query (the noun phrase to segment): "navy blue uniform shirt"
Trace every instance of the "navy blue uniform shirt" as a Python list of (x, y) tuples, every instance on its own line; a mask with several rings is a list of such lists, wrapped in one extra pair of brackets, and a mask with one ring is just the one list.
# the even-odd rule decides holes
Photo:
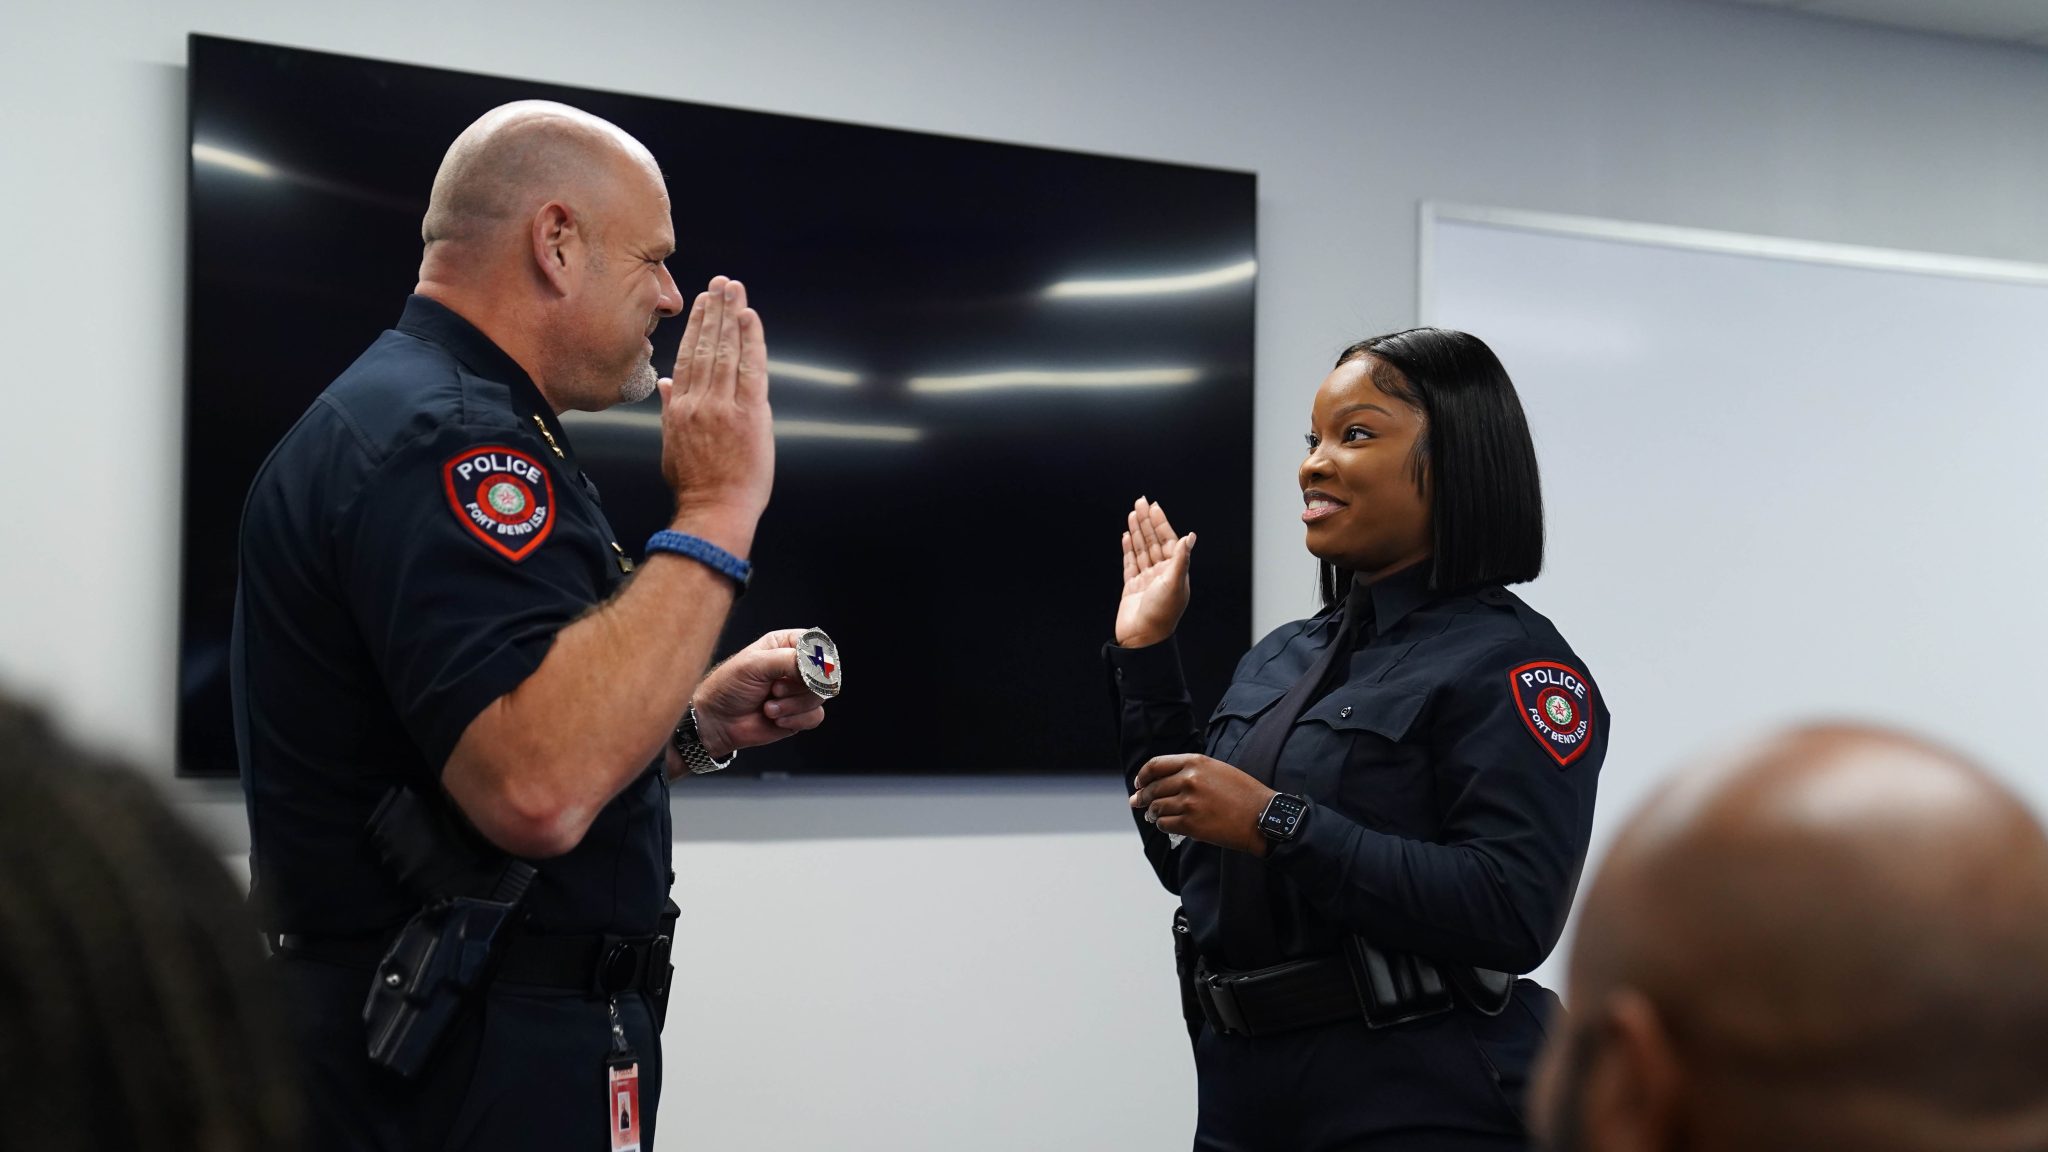
[[(302, 934), (364, 934), (392, 930), (418, 909), (372, 856), (364, 828), (379, 798), (395, 783), (437, 793), (441, 770), (471, 719), (538, 668), (559, 631), (618, 589), (627, 565), (551, 406), (516, 362), (453, 310), (414, 295), (399, 321), (324, 391), (268, 457), (248, 494), (240, 536), (240, 575), (231, 661), (238, 750), (251, 827), (255, 893), (266, 931)], [(670, 821), (665, 777), (656, 763), (601, 811), (577, 849), (541, 863), (527, 903), (534, 932), (644, 934), (655, 932), (669, 886)]]
[[(1272, 787), (1312, 801), (1297, 835), (1270, 852), (1278, 943), (1288, 960), (1329, 953), (1354, 932), (1385, 948), (1502, 971), (1525, 973), (1546, 958), (1562, 930), (1586, 853), (1599, 771), (1608, 739), (1608, 712), (1583, 664), (1547, 619), (1499, 586), (1440, 596), (1427, 590), (1427, 561), (1371, 587), (1372, 618), (1325, 692), (1306, 706), (1283, 746)], [(1174, 644), (1106, 649), (1120, 704), (1120, 751), (1127, 784), (1152, 756), (1200, 751), (1227, 764), (1254, 721), (1312, 667), (1339, 629), (1334, 608), (1275, 630), (1244, 656), (1204, 732), (1197, 728)], [(1145, 851), (1164, 885), (1183, 899), (1194, 944), (1211, 957), (1223, 955), (1218, 913), (1221, 848), (1186, 839), (1178, 845), (1136, 813)]]

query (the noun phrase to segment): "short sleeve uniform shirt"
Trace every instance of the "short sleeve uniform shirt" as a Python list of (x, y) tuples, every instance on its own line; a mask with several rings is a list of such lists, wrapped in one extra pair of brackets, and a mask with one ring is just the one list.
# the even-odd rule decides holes
[[(271, 454), (251, 487), (242, 522), (232, 673), (238, 752), (251, 825), (255, 892), (268, 932), (363, 935), (393, 928), (418, 909), (371, 855), (364, 828), (379, 798), (395, 783), (436, 792), (442, 767), (472, 719), (538, 669), (558, 632), (617, 590), (629, 566), (552, 409), (520, 366), (463, 318), (433, 300), (414, 296), (399, 321), (323, 392)], [(651, 934), (667, 898), (670, 836), (666, 777), (655, 763), (602, 811), (577, 849), (544, 862), (528, 899), (530, 930), (551, 933)]]

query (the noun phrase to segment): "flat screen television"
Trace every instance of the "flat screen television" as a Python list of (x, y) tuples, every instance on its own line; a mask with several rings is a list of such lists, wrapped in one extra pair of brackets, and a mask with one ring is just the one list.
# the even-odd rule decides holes
[[(1198, 709), (1216, 699), (1249, 639), (1256, 187), (1254, 174), (848, 124), (400, 64), (198, 35), (190, 38), (189, 264), (178, 751), (181, 774), (234, 775), (227, 668), (240, 508), (254, 470), (312, 399), (398, 316), (419, 268), (419, 224), (443, 150), (482, 111), (519, 98), (565, 101), (613, 121), (648, 145), (669, 179), (680, 248), (669, 267), (687, 294), (717, 273), (742, 277), (767, 326), (778, 445), (775, 496), (757, 532), (754, 586), (734, 609), (721, 646), (729, 649), (775, 627), (823, 626), (842, 646), (847, 685), (823, 729), (738, 758), (744, 775), (1113, 773), (1112, 712), (1099, 650), (1109, 636), (1121, 579), (1117, 541), (1131, 500), (1150, 495), (1202, 537), (1181, 648)], [(658, 411), (653, 403), (564, 420), (624, 547), (633, 555), (671, 510), (658, 468)], [(676, 317), (655, 335), (657, 366), (670, 364), (684, 323)]]

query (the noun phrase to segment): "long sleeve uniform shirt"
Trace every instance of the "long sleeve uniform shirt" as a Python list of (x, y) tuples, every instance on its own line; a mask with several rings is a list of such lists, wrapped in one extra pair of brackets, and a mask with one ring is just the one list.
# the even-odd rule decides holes
[[(1555, 945), (1570, 907), (1588, 842), (1597, 778), (1608, 740), (1608, 708), (1578, 657), (1547, 619), (1499, 586), (1445, 595), (1428, 591), (1426, 562), (1372, 587), (1373, 617), (1324, 693), (1304, 707), (1280, 754), (1272, 787), (1309, 798), (1309, 809), (1295, 836), (1270, 851), (1275, 921), (1282, 953), (1292, 959), (1332, 952), (1348, 934), (1439, 960), (1519, 973), (1535, 968)], [(1119, 749), (1127, 785), (1153, 756), (1199, 751), (1228, 764), (1253, 723), (1311, 667), (1339, 631), (1335, 608), (1275, 630), (1244, 656), (1205, 729), (1198, 727), (1174, 643), (1105, 650), (1120, 711)], [(1211, 958), (1223, 955), (1217, 903), (1222, 848), (1165, 834), (1135, 815), (1146, 854), (1165, 887), (1182, 898), (1195, 946)]]

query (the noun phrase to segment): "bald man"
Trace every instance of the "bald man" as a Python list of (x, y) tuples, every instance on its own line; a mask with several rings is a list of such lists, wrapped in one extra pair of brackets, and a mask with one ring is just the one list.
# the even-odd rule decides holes
[[(530, 101), (491, 110), (452, 143), (433, 185), (418, 284), (399, 320), (320, 396), (259, 471), (245, 506), (231, 667), (239, 752), (251, 826), (254, 897), (301, 1022), (315, 1130), (329, 1148), (613, 1149), (614, 1135), (650, 1144), (661, 1079), (658, 1027), (670, 969), (669, 778), (820, 723), (821, 703), (798, 678), (794, 630), (768, 635), (705, 675), (773, 483), (764, 329), (740, 282), (715, 277), (691, 306), (672, 378), (656, 378), (650, 334), (685, 305), (664, 264), (676, 245), (662, 175), (646, 149), (617, 127), (570, 107)], [(436, 985), (384, 959), (394, 940), (433, 928), (422, 907), (449, 895), (511, 897), (516, 859), (535, 867), (515, 925), (496, 943), (493, 978), (409, 1075), (396, 1057), (373, 1065), (365, 1020), (374, 980), (387, 1009)], [(663, 474), (675, 497), (675, 517), (634, 571), (557, 416), (643, 400), (660, 390)], [(432, 846), (471, 868), (401, 871), (365, 832), (381, 801), (406, 787), (448, 826)], [(454, 891), (452, 877), (497, 877), (477, 891)]]
[(2048, 838), (2022, 802), (1978, 767), (1909, 735), (1863, 727), (1810, 727), (1789, 732), (1669, 785), (1632, 818), (1601, 868), (1585, 907), (1570, 969), (1574, 1013), (1551, 1047), (1539, 1085), (1537, 1123), (1554, 1152), (1776, 1152), (2037, 1152), (2048, 1147)]

